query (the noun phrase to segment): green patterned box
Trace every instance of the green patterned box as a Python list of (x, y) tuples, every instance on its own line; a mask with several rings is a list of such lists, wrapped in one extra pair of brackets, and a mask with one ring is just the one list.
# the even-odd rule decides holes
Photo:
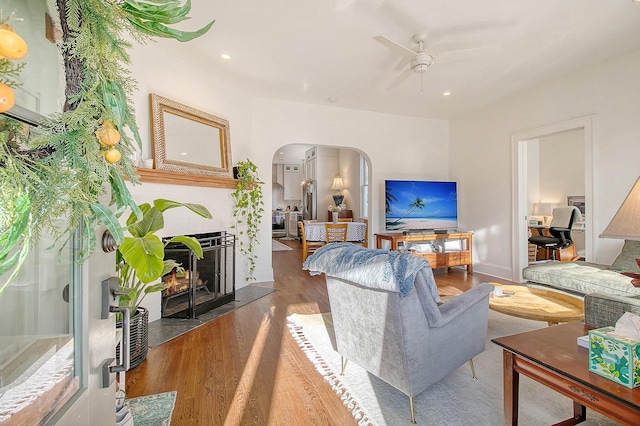
[(589, 331), (589, 339), (590, 343), (589, 354), (589, 370), (625, 386), (629, 388), (634, 388), (640, 385), (640, 342), (634, 340), (614, 337), (610, 335), (615, 329), (614, 327), (605, 327)]

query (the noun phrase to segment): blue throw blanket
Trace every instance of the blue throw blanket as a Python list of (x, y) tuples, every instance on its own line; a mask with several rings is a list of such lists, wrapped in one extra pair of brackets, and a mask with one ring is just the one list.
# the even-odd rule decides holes
[[(392, 251), (374, 249), (370, 249), (348, 243), (332, 243), (321, 247), (308, 257), (303, 265), (303, 270), (309, 270), (311, 275), (317, 275), (321, 273), (338, 278), (353, 282), (366, 287), (375, 288), (399, 293), (401, 298), (407, 296), (413, 288), (415, 277), (422, 268), (430, 268), (428, 261), (424, 258)], [(436, 286), (432, 285), (430, 290), (435, 300), (439, 300)]]

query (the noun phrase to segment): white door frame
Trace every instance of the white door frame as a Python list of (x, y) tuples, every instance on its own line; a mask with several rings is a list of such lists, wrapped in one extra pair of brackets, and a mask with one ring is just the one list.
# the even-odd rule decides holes
[(523, 282), (522, 269), (528, 265), (527, 232), (527, 224), (526, 220), (529, 214), (527, 210), (527, 142), (548, 135), (569, 130), (582, 129), (584, 133), (585, 206), (586, 210), (585, 237), (586, 260), (592, 260), (594, 251), (593, 208), (594, 193), (593, 176), (593, 147), (595, 116), (590, 115), (520, 132), (513, 133), (511, 137), (512, 157), (512, 197), (513, 201), (512, 208), (512, 282)]

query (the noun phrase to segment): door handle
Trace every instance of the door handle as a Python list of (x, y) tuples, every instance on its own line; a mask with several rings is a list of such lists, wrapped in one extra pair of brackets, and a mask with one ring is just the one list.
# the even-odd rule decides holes
[(102, 281), (102, 302), (101, 319), (108, 319), (111, 313), (121, 313), (123, 318), (122, 323), (122, 337), (120, 343), (120, 364), (116, 365), (112, 365), (115, 360), (112, 358), (105, 360), (102, 365), (102, 386), (105, 388), (110, 386), (114, 378), (113, 374), (126, 371), (130, 368), (130, 309), (126, 307), (119, 307), (119, 296), (127, 292), (119, 286), (117, 277), (111, 277), (106, 280)]

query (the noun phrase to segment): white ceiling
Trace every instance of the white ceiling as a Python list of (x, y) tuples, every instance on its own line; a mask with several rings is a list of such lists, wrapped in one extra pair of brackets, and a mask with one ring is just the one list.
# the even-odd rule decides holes
[[(225, 80), (245, 88), (252, 95), (294, 101), (432, 118), (447, 119), (523, 90), (591, 66), (640, 47), (640, 3), (628, 0), (366, 0), (192, 0), (192, 20), (178, 25), (181, 29), (194, 29), (215, 18), (215, 24), (205, 36), (185, 44), (162, 39), (163, 47)], [(415, 73), (396, 88), (387, 89), (409, 62), (372, 38), (383, 35), (413, 49), (412, 35), (419, 32), (427, 33), (426, 51), (433, 53), (482, 47), (475, 50), (440, 56), (423, 76), (423, 95), (420, 94), (420, 75)], [(221, 53), (230, 53), (231, 60), (221, 60)], [(441, 95), (446, 91), (453, 93), (448, 98)]]

